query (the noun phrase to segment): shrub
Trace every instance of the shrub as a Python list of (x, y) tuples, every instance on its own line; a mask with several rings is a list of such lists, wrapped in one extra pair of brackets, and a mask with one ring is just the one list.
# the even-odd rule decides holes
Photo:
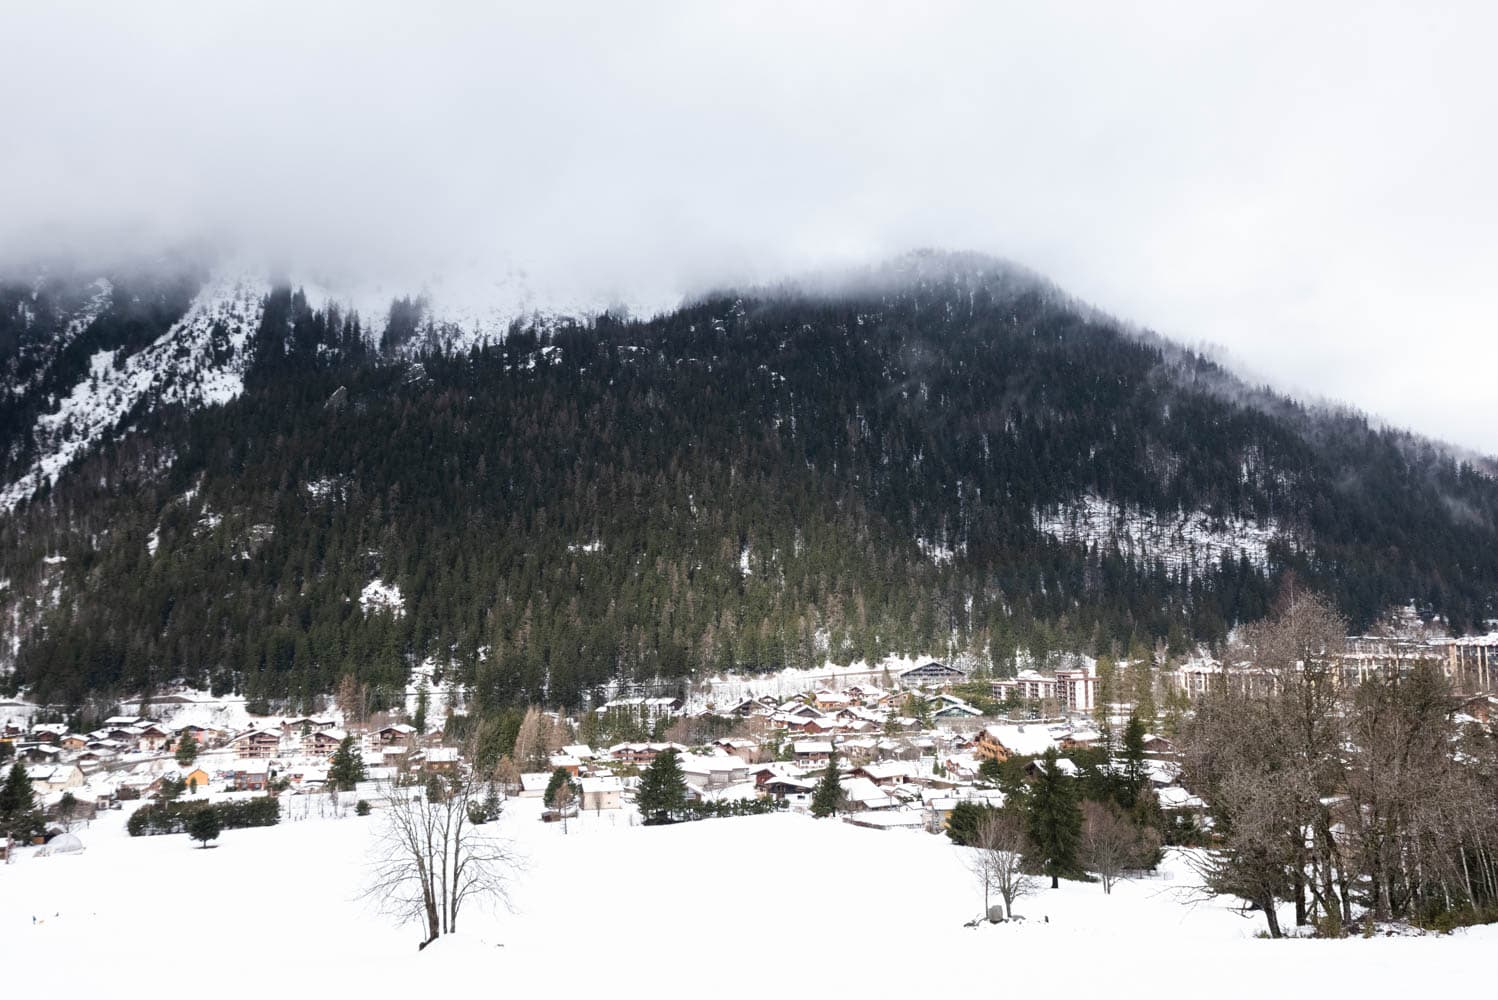
[(355, 810), (356, 816), (368, 816), (371, 812), (371, 808), (370, 803), (366, 800), (361, 799), (356, 802)]

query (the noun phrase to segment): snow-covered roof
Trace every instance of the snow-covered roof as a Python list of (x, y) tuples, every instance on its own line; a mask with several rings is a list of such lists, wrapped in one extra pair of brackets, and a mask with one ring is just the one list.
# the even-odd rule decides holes
[(1011, 753), (1023, 756), (1038, 755), (1057, 745), (1046, 727), (1035, 725), (992, 725), (985, 728), (984, 732), (991, 738), (998, 742)]

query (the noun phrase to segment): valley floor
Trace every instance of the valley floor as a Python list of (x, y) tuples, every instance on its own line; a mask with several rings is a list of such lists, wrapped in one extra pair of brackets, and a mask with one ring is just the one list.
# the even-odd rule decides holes
[(1018, 902), (1023, 923), (965, 928), (981, 909), (981, 897), (959, 854), (944, 838), (908, 831), (876, 831), (790, 814), (706, 821), (663, 828), (634, 827), (624, 811), (584, 817), (563, 830), (538, 822), (538, 800), (510, 800), (501, 826), (527, 861), (512, 890), (513, 911), (464, 913), (461, 933), (418, 953), (416, 927), (399, 927), (360, 900), (370, 838), (381, 817), (286, 820), (278, 828), (226, 831), (215, 849), (196, 850), (185, 836), (127, 838), (124, 813), (107, 814), (78, 832), (87, 850), (71, 856), (37, 857), (29, 850), (0, 871), (0, 993), (141, 996), (203, 992), (218, 997), (406, 994), (412, 991), (496, 995), (517, 987), (560, 995), (757, 997), (779, 995), (886, 997), (953, 996), (1267, 997), (1340, 993), (1370, 997), (1470, 994), (1486, 974), (1498, 936), (1491, 926), (1444, 937), (1266, 941), (1253, 938), (1263, 920), (1241, 918), (1225, 900), (1189, 905), (1189, 874), (1178, 858), (1166, 864), (1167, 878), (1123, 884), (1107, 897), (1097, 884), (1070, 884)]

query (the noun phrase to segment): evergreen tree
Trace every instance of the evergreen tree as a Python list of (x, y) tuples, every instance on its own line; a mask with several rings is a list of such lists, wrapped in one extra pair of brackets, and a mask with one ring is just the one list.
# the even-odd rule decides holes
[(570, 772), (560, 767), (554, 770), (545, 791), (543, 801), (554, 808), (559, 808), (556, 804), (557, 793), (564, 787), (571, 788), (574, 796), (577, 790), (575, 782)]
[(355, 746), (352, 735), (346, 735), (329, 759), (328, 784), (337, 791), (352, 791), (365, 777), (365, 768), (363, 758)]
[(1036, 779), (1031, 787), (1028, 799), (1029, 836), (1033, 860), (1052, 881), (1052, 888), (1058, 888), (1060, 876), (1072, 877), (1080, 872), (1077, 855), (1082, 825), (1082, 815), (1070, 779), (1060, 771), (1057, 750), (1052, 746), (1038, 762)]
[(210, 805), (193, 809), (187, 816), (185, 825), (186, 831), (192, 839), (198, 841), (201, 847), (206, 848), (210, 840), (217, 839), (221, 832), (222, 823), (218, 810)]
[(427, 715), (429, 708), (429, 692), (427, 682), (423, 678), (418, 687), (416, 708), (413, 718), (413, 724), (419, 735), (425, 735), (427, 722)]
[(945, 832), (950, 840), (958, 846), (974, 846), (977, 842), (979, 830), (984, 820), (996, 814), (997, 810), (991, 806), (974, 802), (964, 801), (956, 804), (948, 816)]
[(199, 746), (192, 732), (189, 730), (184, 732), (179, 740), (175, 755), (175, 759), (179, 766), (186, 768), (191, 766), (196, 760), (199, 750)]
[(826, 768), (814, 789), (810, 807), (811, 814), (815, 817), (822, 818), (834, 815), (844, 806), (844, 793), (841, 787), (837, 754), (835, 748), (829, 756)]
[(32, 811), (36, 808), (33, 788), (24, 765), (20, 760), (16, 760), (10, 769), (5, 784), (0, 790), (0, 819), (7, 822), (16, 817)]
[(1146, 778), (1144, 738), (1146, 734), (1145, 725), (1137, 716), (1131, 714), (1125, 726), (1122, 751), (1124, 800), (1119, 803), (1125, 808), (1132, 808), (1144, 787)]
[(643, 774), (636, 796), (637, 805), (647, 824), (671, 823), (686, 806), (686, 782), (675, 749), (668, 749), (658, 754)]

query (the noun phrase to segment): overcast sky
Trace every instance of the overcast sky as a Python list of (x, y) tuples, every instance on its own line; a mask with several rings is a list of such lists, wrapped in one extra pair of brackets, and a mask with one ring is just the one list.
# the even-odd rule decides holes
[(0, 249), (211, 238), (323, 273), (409, 277), (523, 266), (542, 279), (602, 294), (643, 296), (886, 256), (920, 245), (987, 251), (1018, 260), (1115, 315), (1192, 344), (1220, 344), (1241, 369), (1290, 390), (1345, 400), (1404, 426), (1498, 454), (1498, 74), (1492, 52), (1498, 4), (908, 4), (528, 4), (517, 13), (492, 5), (359, 3), (4, 5), (1, 15)]

